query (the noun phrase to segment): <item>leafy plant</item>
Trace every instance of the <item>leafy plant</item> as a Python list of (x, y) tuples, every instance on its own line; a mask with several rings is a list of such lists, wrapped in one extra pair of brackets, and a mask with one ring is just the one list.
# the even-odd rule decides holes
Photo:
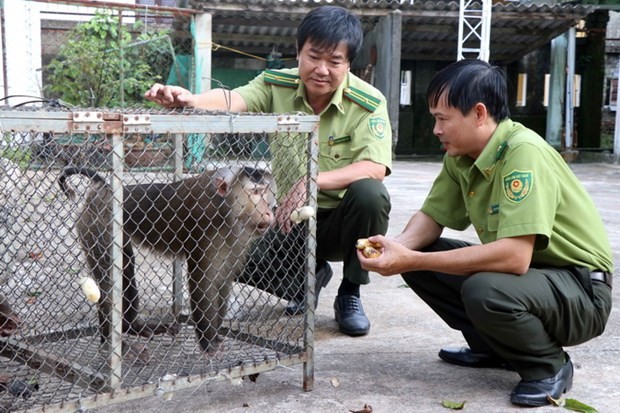
[[(104, 12), (98, 12), (90, 21), (79, 24), (69, 33), (67, 41), (62, 45), (59, 54), (46, 66), (47, 84), (45, 88), (46, 94), (80, 107), (122, 107), (137, 104), (147, 104), (142, 94), (155, 82), (161, 80), (162, 66), (155, 64), (162, 57), (169, 64), (172, 51), (166, 30), (153, 33), (143, 33), (134, 38), (126, 26), (120, 23), (118, 17)], [(138, 30), (143, 24), (138, 20), (133, 26), (133, 30)]]
[(25, 168), (29, 165), (32, 155), (30, 148), (27, 146), (22, 146), (18, 145), (13, 142), (13, 137), (11, 133), (4, 133), (0, 139), (0, 158), (4, 158), (17, 164), (21, 168)]

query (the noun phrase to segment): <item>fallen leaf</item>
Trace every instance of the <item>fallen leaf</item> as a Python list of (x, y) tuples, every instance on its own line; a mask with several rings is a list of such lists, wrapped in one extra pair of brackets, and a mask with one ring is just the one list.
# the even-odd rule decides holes
[(43, 254), (41, 251), (30, 251), (28, 255), (30, 259), (34, 260), (38, 260), (42, 258)]
[(338, 379), (334, 377), (330, 381), (333, 387), (338, 388), (340, 384)]
[(373, 411), (371, 405), (367, 404), (365, 404), (362, 409), (363, 410), (359, 410), (353, 411), (355, 410), (349, 410), (350, 413), (372, 413)]
[(598, 413), (598, 410), (575, 399), (555, 399), (547, 395), (548, 400), (555, 406), (564, 407), (564, 409), (578, 412), (583, 413)]
[(459, 402), (451, 401), (447, 400), (443, 400), (441, 403), (443, 407), (455, 410), (459, 410), (463, 409), (466, 402), (467, 401)]
[(37, 297), (35, 296), (31, 296), (26, 299), (26, 304), (31, 305), (35, 304), (37, 300)]

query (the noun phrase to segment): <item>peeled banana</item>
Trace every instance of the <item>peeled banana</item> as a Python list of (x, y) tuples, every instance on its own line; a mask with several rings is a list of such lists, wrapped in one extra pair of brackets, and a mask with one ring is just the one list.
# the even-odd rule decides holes
[(362, 251), (363, 255), (368, 258), (378, 258), (382, 253), (378, 250), (381, 248), (381, 244), (370, 242), (367, 238), (357, 239), (356, 248)]
[(313, 216), (315, 215), (315, 211), (313, 207), (309, 206), (304, 206), (294, 211), (293, 211), (290, 216), (290, 220), (297, 224), (301, 223), (302, 221), (307, 220)]
[(86, 297), (89, 302), (95, 303), (99, 301), (100, 297), (100, 291), (96, 281), (89, 277), (82, 277), (79, 282), (82, 291)]

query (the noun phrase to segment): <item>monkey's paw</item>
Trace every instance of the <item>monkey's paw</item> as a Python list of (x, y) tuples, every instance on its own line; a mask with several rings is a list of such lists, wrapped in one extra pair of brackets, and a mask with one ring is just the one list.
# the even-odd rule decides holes
[(152, 355), (150, 351), (145, 344), (139, 343), (128, 343), (124, 341), (122, 342), (123, 358), (124, 358), (130, 361), (139, 361), (145, 364), (149, 363), (152, 357)]
[(22, 322), (20, 318), (11, 308), (8, 304), (0, 303), (0, 336), (4, 337), (12, 335), (17, 331)]
[(224, 357), (225, 353), (224, 348), (224, 341), (222, 337), (217, 337), (209, 342), (206, 346), (200, 345), (203, 349), (203, 353), (205, 358), (209, 361), (222, 361)]

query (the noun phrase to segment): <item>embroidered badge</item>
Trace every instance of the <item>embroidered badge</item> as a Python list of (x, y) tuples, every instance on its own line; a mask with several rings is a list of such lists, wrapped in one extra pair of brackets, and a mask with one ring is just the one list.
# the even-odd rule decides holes
[(379, 139), (383, 139), (385, 137), (386, 123), (385, 119), (375, 117), (377, 118), (369, 118), (368, 124), (370, 132), (372, 133), (372, 135)]
[(533, 175), (531, 171), (519, 171), (515, 170), (503, 177), (504, 192), (508, 200), (518, 203), (524, 200), (530, 194), (533, 184)]

